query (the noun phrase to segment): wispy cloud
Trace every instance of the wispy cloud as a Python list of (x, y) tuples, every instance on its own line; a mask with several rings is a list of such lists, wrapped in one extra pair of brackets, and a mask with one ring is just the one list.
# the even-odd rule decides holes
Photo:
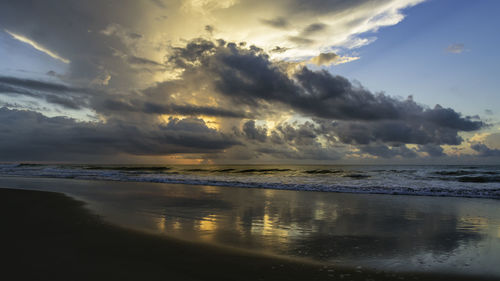
[(63, 58), (54, 52), (42, 46), (36, 42), (30, 39), (18, 34), (5, 30), (5, 32), (12, 36), (15, 39), (28, 44), (37, 50), (38, 50), (50, 56), (51, 57), (60, 61), (67, 64), (71, 62), (67, 59)]
[(450, 53), (459, 54), (465, 51), (465, 49), (464, 44), (460, 43), (456, 43), (449, 45), (446, 49), (446, 51)]

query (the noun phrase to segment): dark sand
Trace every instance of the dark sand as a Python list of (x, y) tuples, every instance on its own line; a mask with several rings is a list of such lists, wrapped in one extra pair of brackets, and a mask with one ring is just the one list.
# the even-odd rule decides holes
[(0, 233), (2, 244), (1, 252), (0, 275), (1, 280), (364, 280), (499, 280), (467, 276), (440, 275), (419, 273), (392, 273), (344, 268), (325, 267), (321, 264), (316, 264), (261, 255), (196, 243), (192, 243), (134, 231), (111, 225), (84, 208), (82, 203), (59, 193), (5, 189), (0, 189), (0, 219), (2, 226)]

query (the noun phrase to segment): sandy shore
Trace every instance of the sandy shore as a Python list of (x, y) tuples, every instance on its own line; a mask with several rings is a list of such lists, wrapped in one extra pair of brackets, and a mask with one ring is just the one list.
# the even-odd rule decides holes
[(5, 189), (1, 188), (0, 193), (0, 211), (2, 251), (1, 274), (9, 280), (338, 280), (426, 280), (495, 280), (468, 276), (437, 275), (427, 274), (378, 272), (366, 270), (326, 267), (320, 264), (315, 264), (226, 249), (204, 244), (193, 243), (137, 232), (108, 224), (84, 208), (82, 203), (59, 193)]

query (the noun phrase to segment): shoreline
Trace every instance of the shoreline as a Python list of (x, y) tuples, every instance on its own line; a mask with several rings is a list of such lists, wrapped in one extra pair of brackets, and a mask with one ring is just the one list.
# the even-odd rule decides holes
[[(464, 194), (464, 190), (458, 190), (456, 194), (443, 192), (439, 193), (434, 192), (440, 188), (436, 187), (428, 188), (432, 191), (423, 191), (408, 187), (399, 187), (404, 191), (386, 190), (382, 189), (378, 190), (358, 190), (362, 187), (338, 186), (334, 188), (330, 187), (305, 187), (298, 189), (296, 185), (266, 186), (255, 183), (231, 182), (217, 182), (197, 180), (195, 181), (186, 181), (174, 180), (168, 181), (146, 180), (133, 180), (129, 179), (125, 180), (119, 179), (95, 178), (81, 178), (42, 176), (0, 175), (0, 178), (22, 178), (45, 179), (53, 179), (86, 181), (107, 182), (130, 183), (163, 184), (204, 186), (225, 187), (249, 189), (256, 189), (301, 192), (335, 193), (342, 194), (378, 195), (395, 196), (427, 197), (448, 198), (464, 198), (486, 200), (491, 200), (500, 201), (500, 195), (497, 195), (498, 190), (480, 190), (484, 193), (474, 195)], [(482, 194), (491, 191), (495, 192), (495, 196), (489, 195)], [(380, 187), (372, 187), (376, 189)]]
[(3, 263), (5, 276), (17, 276), (16, 280), (162, 280), (325, 280), (339, 279), (350, 280), (401, 280), (400, 278), (419, 280), (499, 280), (492, 277), (419, 273), (384, 272), (372, 270), (316, 265), (293, 260), (256, 254), (245, 251), (233, 250), (195, 242), (188, 242), (162, 236), (144, 233), (113, 225), (105, 221), (84, 207), (85, 203), (75, 200), (61, 193), (0, 188), (0, 215), (5, 230), (1, 232), (2, 241), (8, 242), (2, 253), (6, 259)]

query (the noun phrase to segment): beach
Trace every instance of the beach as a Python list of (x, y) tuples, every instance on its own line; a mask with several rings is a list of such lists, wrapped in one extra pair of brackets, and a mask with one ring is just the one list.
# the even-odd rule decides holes
[[(487, 199), (455, 198), (328, 193), (227, 187), (37, 178), (4, 177), (0, 179), (3, 220), (6, 224), (3, 241), (8, 241), (5, 268), (20, 274), (20, 280), (67, 279), (69, 274), (78, 275), (73, 280), (103, 279), (110, 280), (164, 280), (168, 275), (170, 280), (333, 280), (399, 280), (403, 278), (425, 280), (498, 280), (500, 275), (495, 265), (499, 257), (500, 231), (498, 201)], [(26, 189), (17, 192), (10, 189)]]

